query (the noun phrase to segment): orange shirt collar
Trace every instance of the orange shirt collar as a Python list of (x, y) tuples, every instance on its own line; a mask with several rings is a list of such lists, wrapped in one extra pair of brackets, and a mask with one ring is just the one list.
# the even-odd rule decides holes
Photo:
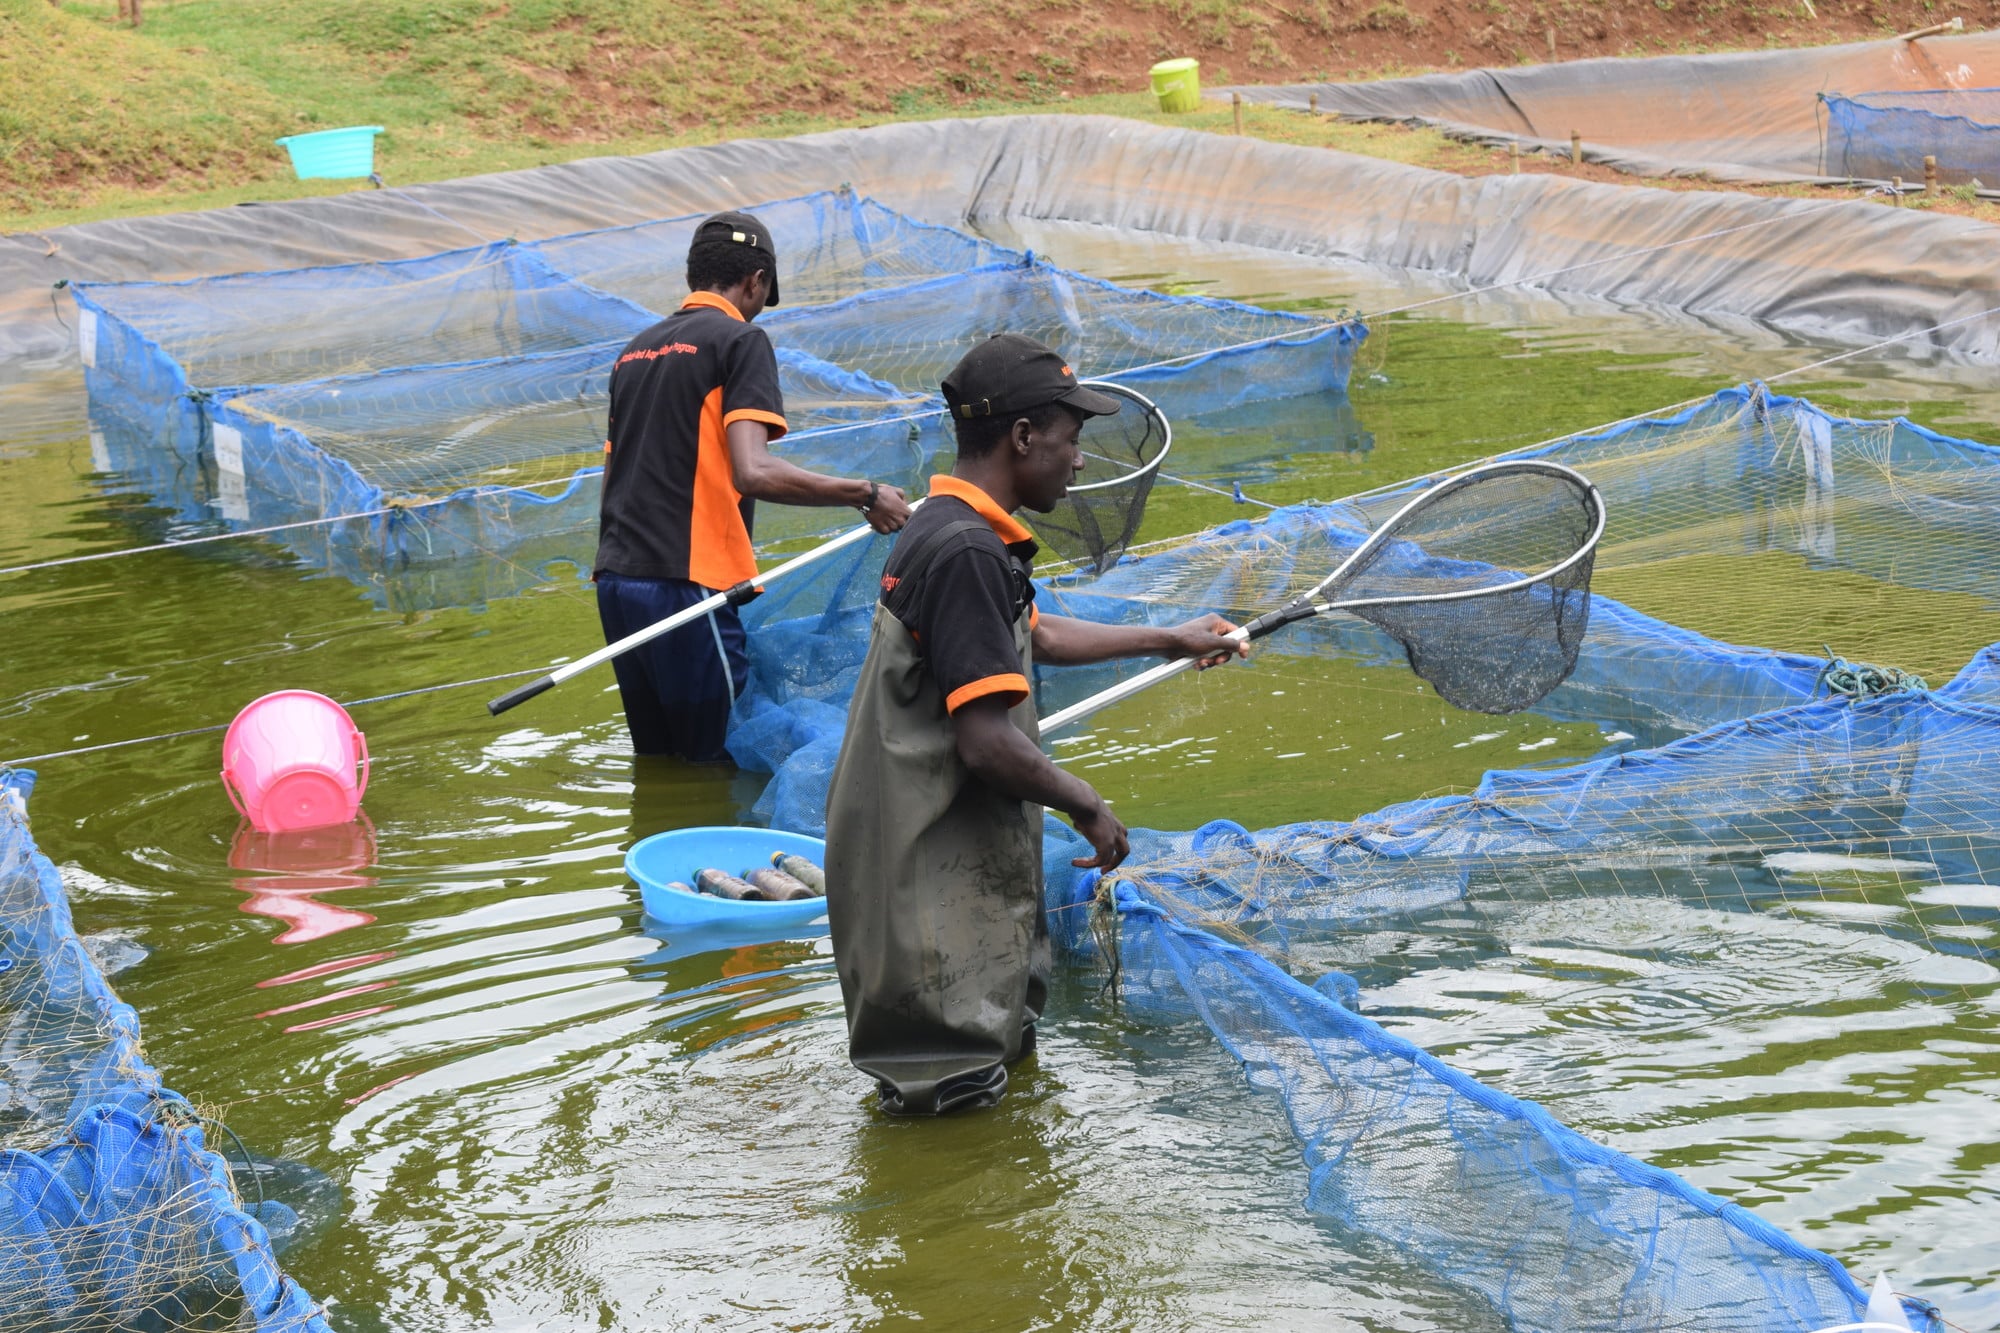
[(967, 503), (988, 523), (1004, 543), (1010, 545), (1034, 539), (1032, 532), (998, 506), (988, 493), (974, 484), (949, 474), (942, 474), (931, 478), (930, 496), (949, 496)]
[(726, 298), (714, 292), (701, 291), (690, 294), (683, 303), (682, 309), (699, 306), (713, 308), (721, 311), (742, 323), (744, 318), (736, 306)]

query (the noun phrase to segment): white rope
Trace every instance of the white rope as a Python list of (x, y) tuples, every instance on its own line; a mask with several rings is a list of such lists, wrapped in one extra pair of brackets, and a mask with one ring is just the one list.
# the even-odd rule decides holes
[[(451, 502), (454, 496), (388, 505), (374, 509), (250, 529), (237, 530), (146, 545), (35, 562), (0, 569), (0, 576), (121, 557), (127, 555), (161, 551), (381, 516), (399, 512), (409, 513)], [(576, 480), (573, 476), (517, 485), (478, 488), (474, 494), (491, 495), (531, 491), (550, 486), (568, 486)]]

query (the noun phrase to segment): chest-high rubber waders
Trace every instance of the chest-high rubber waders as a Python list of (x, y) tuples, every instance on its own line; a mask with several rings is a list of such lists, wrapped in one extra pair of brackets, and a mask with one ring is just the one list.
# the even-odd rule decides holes
[[(847, 1018), (851, 1062), (883, 1085), (884, 1108), (908, 1114), (930, 1114), (996, 1101), (1006, 1084), (1005, 1065), (1019, 1057), (1044, 1004), (1051, 956), (1042, 903), (1041, 807), (1000, 794), (974, 777), (958, 756), (954, 726), (918, 641), (888, 605), (877, 603), (867, 657), (849, 709), (846, 737), (828, 795), (826, 881), (829, 920)], [(939, 528), (901, 564), (897, 593), (909, 596), (936, 561), (986, 524), (961, 520)], [(1032, 678), (1032, 603), (1019, 608), (1012, 627), (1022, 674)], [(1035, 709), (1030, 698), (1012, 707), (1009, 720), (1033, 741), (1039, 738)]]

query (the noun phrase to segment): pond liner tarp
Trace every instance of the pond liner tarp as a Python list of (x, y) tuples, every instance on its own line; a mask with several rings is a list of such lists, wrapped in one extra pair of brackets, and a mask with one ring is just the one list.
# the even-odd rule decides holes
[(1911, 348), (2000, 357), (2000, 322), (1988, 320), (1927, 333), (1941, 324), (2000, 306), (2000, 233), (1974, 220), (1853, 202), (1644, 190), (1539, 174), (1469, 178), (1352, 155), (1093, 116), (1027, 116), (914, 123), (589, 160), (434, 184), (224, 210), (92, 223), (0, 240), (0, 365), (55, 362), (75, 356), (76, 312), (55, 282), (160, 279), (415, 256), (511, 238), (526, 240), (851, 185), (903, 214), (948, 226), (1024, 220), (1072, 221), (1423, 271), (1474, 285), (1519, 281), (1544, 289), (1762, 322), (1852, 344), (1908, 336)]
[(1458, 138), (1496, 145), (1518, 142), (1527, 150), (1569, 155), (1572, 131), (1581, 135), (1586, 160), (1648, 177), (1701, 177), (1727, 183), (1834, 182), (1854, 177), (1884, 181), (1893, 173), (1921, 183), (1921, 152), (1914, 171), (1846, 170), (1827, 149), (1821, 94), (1901, 93), (2000, 85), (2000, 32), (1905, 41), (1890, 40), (1812, 48), (1633, 58), (1606, 58), (1436, 74), (1363, 83), (1326, 83), (1211, 89), (1211, 96), (1237, 92), (1247, 100), (1303, 111), (1311, 107), (1348, 119), (1431, 126)]
[(137, 1014), (117, 997), (74, 928), (58, 871), (31, 838), (25, 809), (33, 772), (0, 769), (0, 1084), (0, 1329), (252, 1329), (257, 1333), (331, 1333), (316, 1302), (279, 1269), (268, 1228), (286, 1229), (298, 1221), (285, 1204), (270, 1200), (248, 1211), (235, 1195), (226, 1161), (206, 1145), (197, 1112), (161, 1081), (140, 1050)]

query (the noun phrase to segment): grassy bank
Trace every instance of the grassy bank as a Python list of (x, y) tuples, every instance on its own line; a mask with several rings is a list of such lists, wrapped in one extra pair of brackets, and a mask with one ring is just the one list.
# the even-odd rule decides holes
[[(1748, 0), (1630, 6), (1607, 0), (1407, 0), (1128, 0), (1113, 8), (1079, 0), (799, 0), (775, 8), (680, 0), (145, 0), (143, 28), (120, 25), (114, 0), (0, 0), (0, 230), (25, 231), (96, 218), (289, 198), (354, 189), (351, 182), (295, 182), (274, 137), (353, 123), (384, 125), (378, 164), (390, 183), (414, 183), (591, 156), (943, 115), (1033, 111), (1093, 111), (1163, 120), (1143, 91), (1147, 65), (1167, 54), (1200, 56), (1207, 82), (1353, 78), (1424, 68), (1548, 58), (1551, 36), (1560, 57), (1843, 40), (1927, 22), (1925, 0), (1820, 0), (1817, 16)], [(1468, 172), (1505, 165), (1427, 132), (1316, 122), (1287, 113), (1245, 109), (1245, 132)], [(1226, 107), (1170, 119), (1193, 128), (1227, 129)]]

